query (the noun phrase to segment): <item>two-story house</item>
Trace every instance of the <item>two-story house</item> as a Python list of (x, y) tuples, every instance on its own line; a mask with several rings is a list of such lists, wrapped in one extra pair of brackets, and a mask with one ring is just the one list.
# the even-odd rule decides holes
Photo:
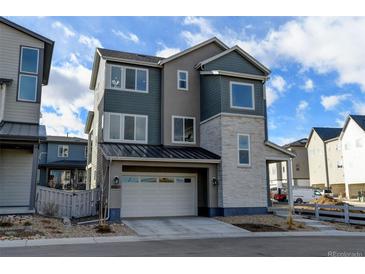
[(344, 177), (342, 163), (341, 143), (339, 140), (342, 128), (313, 127), (309, 136), (307, 144), (308, 156), (310, 179), (310, 186), (322, 189), (331, 189), (335, 195), (345, 194)]
[(95, 55), (90, 86), (95, 95), (94, 110), (88, 114), (85, 131), (89, 136), (88, 179), (92, 187), (101, 186), (105, 191), (109, 218), (158, 216), (231, 215), (267, 212), (269, 201), (268, 163), (274, 161), (290, 161), (294, 154), (268, 141), (265, 85), (270, 73), (268, 69), (236, 45), (230, 48), (217, 38), (213, 38), (166, 58), (97, 48)]
[(39, 152), (39, 162), (38, 169), (39, 167), (38, 183), (39, 185), (64, 190), (84, 190), (88, 188), (86, 184), (86, 170), (87, 148), (87, 140), (78, 137), (58, 136), (47, 136), (46, 140), (41, 141)]
[(354, 198), (358, 197), (358, 193), (361, 192), (365, 193), (365, 174), (364, 170), (365, 152), (365, 115), (349, 115), (344, 125), (340, 138), (342, 150), (342, 161), (344, 176), (344, 180), (346, 191), (347, 198)]
[(19, 213), (32, 211), (34, 207), (34, 200), (38, 159), (38, 152), (39, 140), (46, 137), (45, 128), (39, 124), (42, 86), (48, 84), (54, 42), (42, 36), (12, 22), (0, 16), (0, 145), (0, 213)]

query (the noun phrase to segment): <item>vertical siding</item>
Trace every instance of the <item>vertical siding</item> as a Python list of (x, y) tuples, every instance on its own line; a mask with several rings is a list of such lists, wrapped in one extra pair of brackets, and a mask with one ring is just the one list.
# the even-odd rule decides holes
[(205, 65), (205, 70), (222, 70), (241, 73), (245, 73), (259, 75), (264, 75), (264, 73), (240, 55), (237, 52), (233, 51)]
[(18, 76), (18, 71), (20, 55), (20, 45), (40, 48), (44, 49), (44, 43), (38, 40), (1, 23), (0, 24), (0, 75), (4, 78), (9, 78), (13, 80), (12, 84), (6, 89), (5, 104), (4, 120), (18, 122), (39, 123), (40, 113), (40, 103), (19, 102), (16, 100), (17, 96)]
[[(148, 115), (148, 144), (161, 144), (161, 71), (157, 68), (150, 68), (142, 67), (149, 70), (149, 89), (148, 93), (133, 92), (121, 90), (105, 89), (104, 102), (104, 112), (111, 112), (133, 114)], [(110, 68), (107, 65), (107, 70)], [(108, 70), (106, 75), (109, 75)], [(106, 86), (108, 87), (108, 82)]]

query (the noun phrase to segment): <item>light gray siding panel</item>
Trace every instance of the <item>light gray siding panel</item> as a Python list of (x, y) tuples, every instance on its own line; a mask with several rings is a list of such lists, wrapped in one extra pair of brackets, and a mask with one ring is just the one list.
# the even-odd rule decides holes
[(40, 41), (1, 23), (0, 24), (0, 75), (4, 78), (8, 78), (13, 80), (12, 84), (6, 89), (5, 102), (4, 120), (18, 122), (39, 123), (40, 113), (40, 103), (21, 102), (17, 101), (18, 72), (20, 53), (20, 46), (26, 46), (35, 47), (43, 49), (44, 47), (44, 43)]
[(161, 144), (161, 74), (160, 69), (154, 68), (148, 68), (149, 72), (149, 92), (145, 93), (125, 91), (121, 90), (105, 89), (104, 100), (104, 111), (107, 112), (148, 115), (148, 144)]
[(233, 51), (205, 65), (205, 70), (209, 71), (210, 70), (221, 70), (241, 73), (245, 73), (259, 75), (264, 75), (264, 73), (236, 52), (234, 51)]
[(0, 206), (29, 206), (30, 202), (31, 185), (32, 175), (32, 165), (33, 153), (30, 151), (19, 149), (0, 149)]

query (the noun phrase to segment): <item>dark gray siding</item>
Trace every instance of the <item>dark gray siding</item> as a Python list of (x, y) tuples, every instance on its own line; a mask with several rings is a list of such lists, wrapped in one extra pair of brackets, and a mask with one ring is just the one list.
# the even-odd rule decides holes
[[(230, 113), (242, 114), (255, 115), (265, 116), (265, 102), (263, 96), (263, 86), (262, 82), (257, 80), (253, 80), (231, 77), (222, 76), (202, 75), (201, 78), (201, 121), (205, 120), (221, 112)], [(255, 109), (253, 110), (236, 109), (230, 107), (230, 81), (239, 82), (254, 84)]]
[(264, 75), (264, 73), (236, 52), (234, 51), (233, 51), (205, 65), (205, 70), (209, 71), (210, 70), (221, 70), (241, 73), (245, 73), (259, 75)]
[(221, 112), (221, 84), (220, 80), (221, 76), (205, 75), (201, 75), (200, 81), (201, 85), (201, 122)]
[[(142, 67), (149, 70), (149, 93), (142, 93), (119, 90), (107, 89), (105, 90), (104, 101), (104, 112), (111, 112), (133, 114), (148, 115), (148, 144), (161, 144), (161, 69)], [(106, 78), (106, 82), (110, 81)]]
[[(221, 76), (221, 84), (220, 82), (221, 87), (222, 95), (221, 93), (222, 99), (222, 112), (242, 114), (260, 115), (264, 116), (265, 114), (264, 104), (265, 104), (263, 97), (263, 85), (261, 81), (230, 77)], [(247, 83), (254, 84), (254, 88), (255, 108), (254, 110), (249, 110), (235, 109), (230, 107), (230, 81)]]

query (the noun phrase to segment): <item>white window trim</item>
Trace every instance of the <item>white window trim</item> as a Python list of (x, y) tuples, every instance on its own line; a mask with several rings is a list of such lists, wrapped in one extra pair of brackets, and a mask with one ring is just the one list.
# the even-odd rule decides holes
[[(189, 89), (189, 72), (185, 70), (177, 70), (177, 89), (179, 90), (188, 91)], [(179, 86), (180, 80), (182, 81), (186, 81), (186, 88), (182, 88)], [(180, 72), (185, 73), (186, 75), (186, 80), (180, 79)]]
[[(251, 146), (250, 135), (241, 133), (238, 133), (237, 136), (237, 159), (238, 167), (251, 167)], [(239, 140), (240, 136), (244, 136), (248, 137), (248, 148), (249, 162), (248, 164), (244, 164), (240, 163), (239, 151), (240, 152), (242, 150), (247, 150), (245, 149), (240, 149), (239, 142)]]
[[(58, 153), (57, 154), (59, 158), (68, 158), (69, 154), (69, 146), (67, 145), (58, 145), (57, 149)], [(62, 147), (62, 153), (64, 153), (64, 148), (67, 148), (67, 156), (61, 155), (60, 154), (60, 147)]]
[[(171, 142), (175, 144), (196, 144), (196, 121), (195, 117), (181, 116), (172, 115), (172, 121), (171, 119), (172, 124), (171, 129), (172, 127), (171, 138)], [(185, 121), (185, 119), (189, 119), (193, 119), (193, 128), (194, 142), (179, 141), (175, 141), (174, 138), (174, 119), (177, 118), (184, 119), (183, 121)], [(185, 135), (185, 122), (183, 122), (183, 138)]]
[[(39, 73), (39, 49), (37, 48), (35, 48), (23, 46), (21, 48), (21, 53), (19, 67), (20, 65), (19, 70), (19, 72), (22, 73), (28, 73), (36, 75)], [(23, 53), (23, 49), (29, 49), (37, 51), (37, 63), (36, 70), (37, 68), (36, 72), (24, 71), (22, 69)]]
[[(238, 82), (230, 81), (230, 108), (235, 109), (251, 110), (255, 110), (254, 86), (254, 85), (250, 83)], [(232, 86), (235, 85), (249, 86), (251, 87), (252, 99), (252, 106), (254, 107), (245, 107), (235, 106), (233, 105)]]
[[(130, 143), (143, 144), (147, 144), (148, 142), (148, 115), (142, 115), (123, 113), (105, 112), (104, 118), (106, 119), (105, 124), (106, 126), (104, 136), (104, 140), (108, 142), (123, 142)], [(130, 140), (124, 139), (124, 120), (125, 116), (130, 116), (135, 118), (134, 121), (134, 128), (136, 129), (136, 125), (137, 117), (141, 117), (146, 119), (145, 132), (145, 140), (136, 140), (136, 130), (134, 132), (134, 140)], [(120, 116), (120, 139), (110, 139), (110, 115), (115, 115)]]
[[(18, 91), (18, 95), (17, 97), (18, 101), (33, 102), (37, 102), (38, 88), (38, 76), (34, 75), (19, 73), (19, 78)], [(31, 100), (20, 98), (20, 92), (22, 76), (28, 77), (32, 77), (36, 79), (35, 91), (34, 96), (35, 94), (35, 99), (33, 100)]]
[[(116, 90), (120, 90), (132, 92), (145, 93), (149, 93), (149, 70), (144, 68), (126, 66), (116, 65), (112, 64), (114, 65), (110, 65), (110, 71), (108, 77), (108, 85), (109, 89)], [(126, 69), (131, 69), (135, 70), (135, 86), (137, 89), (137, 70), (141, 70), (146, 72), (146, 90), (130, 89), (129, 89), (125, 87), (126, 77)], [(112, 87), (111, 82), (111, 75), (112, 67), (117, 67), (121, 69), (121, 86), (120, 88), (114, 87)]]

